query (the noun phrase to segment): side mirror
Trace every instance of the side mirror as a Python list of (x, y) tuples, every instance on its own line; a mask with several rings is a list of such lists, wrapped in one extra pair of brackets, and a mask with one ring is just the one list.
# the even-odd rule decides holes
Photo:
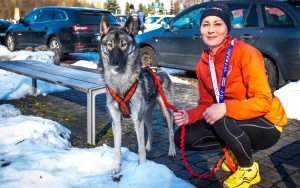
[(166, 23), (164, 24), (163, 25), (164, 30), (170, 30), (170, 25)]
[(24, 20), (23, 23), (25, 25), (29, 25), (30, 23), (30, 21), (28, 20)]
[(24, 18), (20, 18), (18, 21), (18, 23), (22, 23), (23, 25), (24, 21)]

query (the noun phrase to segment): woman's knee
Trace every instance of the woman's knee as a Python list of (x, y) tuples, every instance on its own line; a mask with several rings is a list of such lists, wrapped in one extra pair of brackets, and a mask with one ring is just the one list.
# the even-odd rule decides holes
[(225, 116), (223, 117), (217, 121), (212, 125), (214, 129), (218, 135), (221, 133), (223, 133), (225, 128), (226, 128), (225, 125), (228, 124), (228, 118), (226, 118)]

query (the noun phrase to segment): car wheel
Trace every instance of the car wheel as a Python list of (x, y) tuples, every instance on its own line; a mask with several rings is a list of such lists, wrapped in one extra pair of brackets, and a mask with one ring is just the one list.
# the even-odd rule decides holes
[(268, 77), (268, 81), (271, 88), (273, 90), (277, 88), (277, 78), (278, 78), (277, 74), (277, 70), (275, 66), (272, 61), (267, 58), (264, 58), (265, 67), (266, 69), (266, 73)]
[(147, 46), (142, 48), (141, 47), (140, 53), (142, 64), (143, 66), (158, 67), (156, 56), (155, 52), (154, 51), (151, 47)]
[(8, 34), (6, 41), (6, 45), (9, 50), (11, 51), (15, 51), (16, 49), (15, 38), (14, 40), (13, 34), (9, 33), (11, 34)]
[(49, 45), (49, 49), (54, 52), (58, 54), (57, 55), (59, 56), (60, 61), (63, 61), (67, 59), (67, 55), (62, 52), (62, 46), (58, 38), (56, 37), (52, 37), (50, 40)]

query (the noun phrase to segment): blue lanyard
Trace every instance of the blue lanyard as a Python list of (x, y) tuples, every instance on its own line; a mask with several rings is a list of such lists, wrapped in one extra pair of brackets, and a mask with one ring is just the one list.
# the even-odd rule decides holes
[(233, 49), (234, 41), (232, 40), (228, 49), (227, 48), (226, 57), (224, 63), (223, 71), (222, 76), (221, 84), (220, 88), (219, 103), (223, 103), (224, 99), (225, 89), (226, 81), (228, 69), (228, 65), (230, 60), (232, 49)]
[(218, 89), (215, 70), (214, 64), (211, 58), (212, 57), (209, 57), (209, 61), (212, 80), (213, 85), (216, 98), (218, 103), (223, 103), (224, 99), (225, 90), (227, 73), (228, 71), (228, 67), (234, 43), (234, 40), (232, 40), (228, 49), (227, 50), (225, 59), (224, 64), (222, 75), (221, 83), (219, 91)]

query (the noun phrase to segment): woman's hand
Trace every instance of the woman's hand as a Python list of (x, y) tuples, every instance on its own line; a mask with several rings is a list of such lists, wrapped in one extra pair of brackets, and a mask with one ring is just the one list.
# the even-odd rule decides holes
[(188, 113), (184, 110), (178, 110), (178, 112), (174, 112), (173, 114), (175, 122), (178, 126), (186, 125), (188, 122)]
[(224, 103), (217, 103), (219, 104), (214, 104), (205, 110), (203, 114), (203, 118), (207, 121), (206, 122), (212, 125), (213, 124), (220, 119), (226, 114), (226, 104)]

